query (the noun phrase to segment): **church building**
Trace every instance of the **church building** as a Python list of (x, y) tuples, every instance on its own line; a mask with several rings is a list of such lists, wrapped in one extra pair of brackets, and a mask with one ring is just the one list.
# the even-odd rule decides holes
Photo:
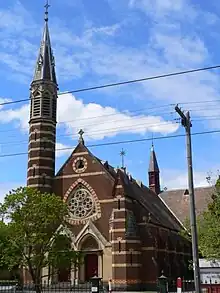
[[(180, 276), (187, 276), (189, 264), (192, 258), (191, 249), (191, 243), (181, 237), (179, 233), (184, 227), (160, 196), (160, 173), (154, 148), (151, 148), (148, 174), (149, 180), (149, 187), (134, 179), (131, 175), (127, 173), (126, 168), (114, 168), (109, 163), (98, 158), (87, 148), (83, 136), (83, 131), (79, 131), (79, 140), (78, 144), (60, 170), (55, 174), (55, 155), (58, 85), (55, 70), (55, 63), (51, 45), (48, 24), (48, 11), (46, 10), (44, 30), (33, 80), (31, 84), (30, 105), (29, 139), (27, 185), (38, 189), (42, 192), (54, 193), (66, 202), (70, 210), (67, 226), (73, 249), (84, 252), (85, 258), (83, 264), (79, 267), (76, 276), (79, 282), (85, 282), (97, 274), (106, 284), (110, 279), (114, 288), (137, 290), (154, 288), (158, 278), (163, 271), (166, 276), (173, 279)], [(66, 282), (72, 279), (71, 269), (67, 268), (65, 272), (58, 271), (56, 282)]]

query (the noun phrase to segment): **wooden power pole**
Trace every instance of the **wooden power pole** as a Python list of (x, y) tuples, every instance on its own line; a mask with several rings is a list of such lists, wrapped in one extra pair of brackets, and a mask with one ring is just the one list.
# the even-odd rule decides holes
[(195, 202), (194, 188), (193, 177), (192, 154), (191, 137), (191, 127), (192, 127), (189, 110), (185, 115), (177, 105), (175, 108), (176, 112), (180, 115), (182, 124), (184, 127), (186, 131), (186, 140), (187, 154), (188, 176), (189, 195), (190, 201), (190, 220), (191, 228), (192, 242), (193, 262), (194, 276), (195, 288), (195, 292), (197, 293), (201, 293), (200, 271), (199, 264), (198, 242), (197, 229), (196, 221)]

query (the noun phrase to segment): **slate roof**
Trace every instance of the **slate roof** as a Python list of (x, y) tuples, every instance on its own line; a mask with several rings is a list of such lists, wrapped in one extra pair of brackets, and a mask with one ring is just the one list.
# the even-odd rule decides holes
[[(184, 223), (185, 219), (190, 217), (189, 204), (189, 197), (188, 193), (186, 189), (178, 189), (176, 190), (171, 190), (163, 192), (159, 195), (169, 207), (181, 222)], [(209, 202), (214, 191), (214, 187), (197, 187), (199, 188), (195, 188), (195, 196), (196, 214), (198, 215), (206, 209)]]
[(183, 228), (180, 222), (172, 212), (166, 205), (161, 198), (157, 196), (154, 192), (140, 182), (139, 182), (134, 179), (129, 175), (122, 169), (115, 169), (110, 165), (105, 163), (104, 166), (109, 173), (117, 179), (119, 173), (121, 178), (121, 182), (123, 182), (123, 186), (125, 195), (139, 203), (146, 211), (146, 215), (150, 214), (151, 222), (157, 225), (165, 227), (172, 230), (178, 231)]

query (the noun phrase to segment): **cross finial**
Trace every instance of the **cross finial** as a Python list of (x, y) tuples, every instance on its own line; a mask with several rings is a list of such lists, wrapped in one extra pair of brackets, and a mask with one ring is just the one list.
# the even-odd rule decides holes
[(123, 147), (120, 153), (121, 158), (122, 156), (122, 168), (125, 168), (124, 163), (124, 158), (126, 154), (125, 149), (124, 151)]
[(154, 147), (154, 137), (152, 132), (152, 147), (151, 147), (153, 151)]
[(83, 136), (84, 132), (81, 128), (79, 132), (78, 131), (79, 137), (79, 143), (85, 144), (84, 143), (84, 141)]
[(48, 2), (48, 0), (47, 0), (45, 6), (44, 5), (45, 9), (45, 21), (48, 21), (48, 10), (50, 6)]

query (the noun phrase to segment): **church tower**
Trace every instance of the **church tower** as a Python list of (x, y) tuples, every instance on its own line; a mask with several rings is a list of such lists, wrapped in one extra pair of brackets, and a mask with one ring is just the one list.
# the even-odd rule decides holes
[(152, 145), (150, 156), (149, 168), (148, 170), (149, 184), (149, 188), (154, 191), (157, 195), (161, 192), (160, 187), (160, 173), (157, 161), (156, 155), (154, 150), (154, 146)]
[(58, 87), (56, 78), (54, 57), (51, 46), (48, 23), (48, 10), (49, 6), (48, 3), (45, 7), (45, 25), (38, 57), (33, 80), (30, 89), (30, 110), (29, 133), (28, 163), (27, 186), (36, 188), (42, 192), (46, 192), (51, 193), (53, 189), (53, 180), (55, 173), (55, 155), (56, 133), (57, 98)]

